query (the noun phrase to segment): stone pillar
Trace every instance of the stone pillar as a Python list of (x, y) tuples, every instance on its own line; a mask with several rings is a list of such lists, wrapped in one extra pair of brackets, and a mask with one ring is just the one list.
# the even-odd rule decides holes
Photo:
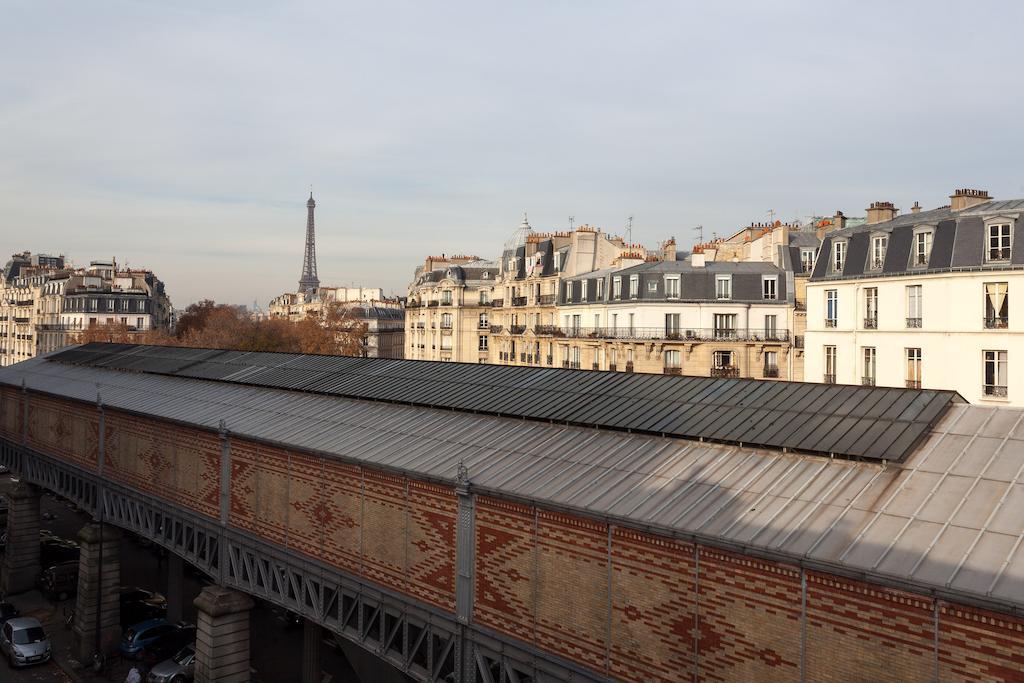
[(321, 662), (321, 656), (323, 633), (320, 625), (309, 619), (304, 619), (302, 677), (302, 683), (321, 683), (323, 676)]
[(73, 626), (75, 652), (80, 661), (87, 662), (98, 649), (106, 656), (117, 650), (121, 636), (120, 611), (120, 579), (121, 531), (114, 526), (89, 523), (77, 534), (80, 547), (78, 588)]
[(182, 621), (183, 599), (183, 561), (181, 557), (169, 551), (168, 560), (167, 591), (166, 595), (167, 603), (167, 619), (173, 623)]
[(195, 683), (247, 683), (250, 679), (250, 612), (254, 605), (252, 599), (246, 594), (217, 585), (204, 588), (194, 602), (198, 610), (195, 673)]
[(40, 563), (40, 490), (31, 484), (19, 483), (9, 493), (9, 509), (7, 525), (7, 543), (0, 574), (0, 591), (5, 595), (17, 594), (33, 589), (41, 570)]

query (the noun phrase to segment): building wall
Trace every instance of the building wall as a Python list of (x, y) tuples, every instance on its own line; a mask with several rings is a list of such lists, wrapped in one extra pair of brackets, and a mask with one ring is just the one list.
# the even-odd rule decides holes
[[(922, 349), (922, 387), (955, 390), (970, 402), (1024, 406), (1024, 271), (999, 271), (986, 273), (973, 272), (863, 279), (852, 281), (813, 282), (807, 285), (806, 381), (821, 382), (824, 376), (825, 346), (834, 345), (837, 352), (837, 383), (860, 384), (863, 376), (863, 347), (875, 347), (877, 360), (877, 386), (906, 387), (906, 348)], [(1005, 398), (984, 396), (983, 354), (984, 350), (1006, 350), (1008, 360), (1008, 392)], [(1005, 281), (1009, 286), (1009, 320), (1007, 329), (986, 329), (984, 324), (985, 308), (984, 284)], [(919, 284), (924, 298), (921, 328), (907, 328), (906, 287)], [(865, 288), (878, 288), (878, 329), (865, 329)], [(838, 293), (838, 320), (835, 328), (826, 328), (826, 291), (832, 289)]]
[[(609, 522), (479, 494), (475, 496), (475, 603), (471, 623), (554, 653), (596, 673), (626, 681), (736, 680), (759, 681), (1018, 681), (1024, 679), (1024, 619), (801, 567), (795, 563), (771, 561)], [(317, 455), (268, 446), (230, 435), (231, 467), (230, 524), (272, 542), (406, 594), (451, 614), (454, 610), (457, 509), (455, 489)], [(193, 429), (106, 409), (112, 431), (106, 475), (209, 518), (217, 518), (221, 439), (215, 432)], [(98, 411), (92, 405), (28, 394), (29, 422), (49, 435), (55, 414), (72, 415), (69, 436), (58, 443), (37, 433), (31, 445), (96, 471), (94, 425)], [(0, 388), (0, 429), (8, 440), (20, 441), (19, 419), (25, 407), (22, 391)]]
[[(405, 358), (412, 359), (478, 363), (487, 361), (491, 338), (492, 307), (490, 303), (491, 284), (481, 285), (460, 283), (447, 278), (438, 282), (416, 288), (409, 293), (417, 303), (409, 302), (406, 311)], [(441, 293), (446, 290), (452, 293), (452, 304), (443, 304)], [(487, 348), (480, 349), (480, 337), (487, 338)], [(451, 317), (450, 327), (445, 325), (446, 315)], [(485, 303), (481, 303), (480, 292), (485, 292)], [(485, 324), (481, 324), (481, 315), (485, 316)]]

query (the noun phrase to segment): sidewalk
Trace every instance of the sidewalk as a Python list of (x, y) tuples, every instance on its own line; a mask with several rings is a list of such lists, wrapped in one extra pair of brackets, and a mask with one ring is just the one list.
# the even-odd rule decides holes
[[(21, 615), (38, 618), (51, 642), (53, 662), (76, 683), (123, 683), (133, 663), (116, 658), (108, 666), (108, 670), (100, 674), (94, 674), (89, 667), (90, 662), (80, 663), (73, 653), (74, 639), (73, 631), (64, 625), (65, 609), (74, 609), (74, 598), (59, 604), (54, 604), (43, 597), (36, 589), (22, 594), (7, 597), (8, 601), (20, 610)], [(146, 672), (140, 664), (140, 671)]]

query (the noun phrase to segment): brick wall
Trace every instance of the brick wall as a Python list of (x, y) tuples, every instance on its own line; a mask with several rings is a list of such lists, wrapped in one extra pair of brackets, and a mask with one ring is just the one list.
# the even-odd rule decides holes
[(20, 443), (22, 434), (21, 397), (20, 392), (14, 388), (3, 386), (0, 390), (0, 435), (16, 443)]
[(941, 680), (1023, 682), (1024, 678), (1024, 620), (1007, 618), (1007, 616), (982, 610), (943, 603), (940, 607), (939, 622), (939, 663)]
[(28, 445), (41, 452), (54, 454), (90, 471), (96, 471), (98, 460), (98, 439), (99, 413), (97, 407), (86, 404), (69, 402), (29, 393), (28, 424)]

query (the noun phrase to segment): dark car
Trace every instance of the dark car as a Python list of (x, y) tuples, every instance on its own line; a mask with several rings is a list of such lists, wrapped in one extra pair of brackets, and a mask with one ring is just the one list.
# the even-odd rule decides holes
[(158, 618), (144, 621), (128, 628), (123, 635), (120, 647), (120, 651), (125, 657), (134, 659), (139, 657), (144, 648), (159, 638), (172, 631), (179, 630), (178, 626), (169, 622), (165, 619)]
[(169, 631), (149, 642), (144, 646), (138, 656), (140, 660), (149, 663), (155, 663), (160, 662), (172, 656), (186, 646), (194, 643), (196, 639), (196, 625), (181, 625), (175, 630)]
[(79, 564), (78, 560), (56, 563), (48, 567), (40, 574), (38, 582), (41, 591), (49, 598), (62, 601), (77, 594), (79, 571)]
[(5, 601), (0, 603), (0, 626), (8, 620), (20, 616), (19, 610), (11, 604)]
[(166, 617), (167, 600), (159, 593), (138, 587), (122, 587), (120, 593), (120, 623), (124, 628), (150, 619)]

